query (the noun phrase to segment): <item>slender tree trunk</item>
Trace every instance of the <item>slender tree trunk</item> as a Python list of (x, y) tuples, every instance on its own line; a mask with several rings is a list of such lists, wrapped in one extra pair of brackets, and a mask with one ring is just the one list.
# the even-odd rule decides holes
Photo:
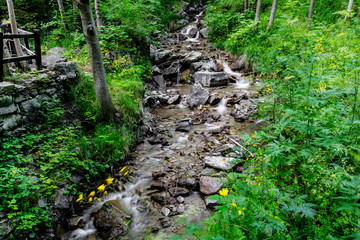
[[(18, 32), (18, 30), (15, 15), (14, 11), (13, 2), (12, 0), (7, 0), (7, 4), (9, 15), (9, 17), (11, 28), (12, 33), (17, 34)], [(23, 56), (24, 54), (22, 50), (20, 40), (19, 38), (14, 38), (16, 39), (13, 39), (16, 51), (17, 56)], [(21, 65), (24, 69), (28, 69), (28, 66), (25, 61), (21, 61), (20, 63)]]
[(248, 2), (247, 4), (248, 0), (244, 0), (244, 11), (248, 10), (247, 9), (247, 8)]
[[(4, 76), (8, 76), (11, 75), (10, 68), (14, 68), (15, 66), (15, 64), (13, 63), (7, 63), (9, 64), (4, 64), (3, 71), (4, 69)], [(8, 49), (7, 45), (5, 41), (3, 41), (3, 58), (11, 58), (11, 55)]]
[(309, 9), (308, 18), (308, 24), (307, 29), (309, 30), (311, 26), (312, 18), (313, 11), (314, 1), (316, 0), (311, 0)]
[[(347, 10), (349, 12), (352, 10), (353, 6), (353, 4), (354, 0), (349, 0), (349, 2)], [(344, 21), (346, 22), (348, 19), (348, 15), (346, 15)]]
[(62, 0), (57, 0), (58, 4), (61, 17), (63, 24), (65, 30), (69, 30), (69, 26), (68, 25), (66, 16)]
[(95, 92), (97, 97), (98, 104), (100, 108), (100, 115), (107, 120), (111, 119), (115, 112), (115, 108), (112, 101), (107, 84), (106, 79), (102, 56), (99, 42), (97, 29), (95, 23), (91, 9), (90, 0), (76, 0), (79, 8), (83, 30), (84, 35), (86, 40), (92, 68), (93, 74)]
[(276, 12), (277, 6), (277, 4), (278, 0), (273, 0), (271, 11), (271, 13), (267, 27), (267, 29), (271, 28), (273, 24)]
[(262, 0), (258, 0), (257, 3), (256, 11), (255, 22), (255, 27), (254, 32), (257, 32), (258, 31), (259, 19), (260, 21), (261, 8)]
[(100, 5), (100, 0), (95, 0), (95, 6), (96, 22), (97, 28), (100, 29), (102, 24), (101, 10)]
[(78, 20), (78, 10), (77, 5), (75, 0), (72, 0), (73, 12), (73, 30), (76, 30), (79, 23)]
[(251, 7), (251, 0), (248, 0), (248, 4), (247, 9), (250, 9)]

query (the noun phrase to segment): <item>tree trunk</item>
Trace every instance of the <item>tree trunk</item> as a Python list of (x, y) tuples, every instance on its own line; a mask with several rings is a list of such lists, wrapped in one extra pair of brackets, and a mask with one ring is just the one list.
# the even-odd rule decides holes
[(307, 29), (309, 30), (311, 25), (312, 17), (313, 12), (314, 0), (311, 0), (309, 9), (308, 18), (308, 24)]
[(267, 27), (267, 29), (271, 28), (273, 24), (276, 12), (277, 6), (277, 4), (278, 0), (273, 0), (271, 11), (271, 13)]
[(248, 10), (247, 9), (248, 2), (247, 4), (247, 1), (249, 0), (244, 0), (244, 11)]
[(65, 30), (69, 30), (69, 29), (66, 16), (62, 0), (57, 0), (58, 4), (61, 17), (63, 24)]
[(247, 9), (250, 9), (251, 7), (251, 0), (248, 0), (248, 4)]
[[(4, 64), (3, 68), (4, 72), (4, 76), (10, 76), (11, 74), (10, 68), (15, 68), (15, 64), (13, 63), (7, 63), (9, 64)], [(3, 58), (11, 58), (11, 55), (8, 49), (7, 45), (5, 41), (3, 41)]]
[(89, 0), (76, 0), (80, 11), (81, 20), (83, 29), (83, 33), (85, 37), (91, 62), (92, 69), (93, 73), (94, 86), (97, 99), (100, 110), (100, 115), (107, 120), (110, 120), (115, 112), (115, 108), (112, 101), (107, 84), (106, 79), (102, 56), (97, 31), (93, 17)]
[(96, 22), (97, 28), (100, 29), (102, 24), (101, 11), (100, 4), (100, 0), (95, 0), (95, 6)]
[[(351, 12), (353, 5), (353, 0), (349, 0), (349, 2), (347, 10), (349, 12)], [(346, 15), (344, 21), (346, 22), (348, 19), (348, 15)]]
[(72, 0), (73, 12), (73, 30), (75, 31), (77, 28), (79, 22), (78, 21), (78, 9), (76, 5), (76, 1), (74, 0)]
[(259, 19), (260, 21), (261, 8), (262, 0), (258, 0), (257, 3), (256, 11), (255, 22), (255, 27), (254, 32), (257, 32), (258, 31)]
[[(11, 28), (12, 33), (17, 34), (18, 32), (18, 30), (15, 15), (14, 11), (13, 2), (12, 0), (7, 0), (7, 4), (9, 15), (9, 17)], [(16, 51), (17, 56), (23, 56), (24, 54), (22, 50), (20, 40), (19, 38), (14, 38), (16, 39), (13, 39)], [(24, 69), (28, 69), (28, 67), (25, 61), (21, 61), (20, 63), (21, 65)]]

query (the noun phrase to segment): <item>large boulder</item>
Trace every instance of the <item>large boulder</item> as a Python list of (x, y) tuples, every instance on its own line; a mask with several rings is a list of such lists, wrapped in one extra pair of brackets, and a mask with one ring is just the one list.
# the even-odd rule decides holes
[(237, 59), (235, 63), (234, 63), (230, 66), (233, 71), (237, 70), (239, 71), (243, 70), (247, 70), (249, 66), (248, 65), (247, 56), (245, 55), (240, 56), (238, 59)]
[(194, 62), (197, 62), (201, 60), (207, 59), (207, 58), (203, 53), (194, 51), (189, 53), (185, 56), (185, 57), (183, 61), (184, 64), (189, 65)]
[(68, 79), (76, 79), (77, 77), (78, 68), (75, 62), (60, 62), (62, 63), (57, 63), (53, 66), (53, 70), (58, 71), (61, 75), (65, 75)]
[(117, 239), (121, 236), (125, 236), (128, 232), (127, 223), (132, 217), (132, 213), (128, 212), (125, 208), (122, 207), (120, 200), (112, 200), (105, 202), (103, 206), (95, 213), (94, 218), (94, 224), (98, 232), (99, 236), (105, 239)]
[(227, 85), (228, 81), (228, 75), (224, 72), (196, 72), (194, 75), (194, 79), (196, 83), (200, 83), (204, 86), (209, 87), (220, 86)]
[(61, 209), (69, 209), (71, 205), (71, 203), (73, 199), (73, 197), (67, 194), (65, 194), (66, 190), (67, 189), (58, 189), (55, 194), (55, 206)]
[(151, 47), (150, 50), (150, 56), (151, 58), (156, 64), (164, 62), (171, 56), (173, 52), (170, 50), (156, 49), (153, 47)]
[(60, 48), (54, 48), (49, 50), (48, 49), (47, 55), (43, 57), (42, 58), (42, 65), (50, 70), (53, 70), (55, 65), (59, 63), (67, 62), (67, 60), (63, 55), (64, 49)]
[(206, 39), (207, 37), (208, 39), (208, 33), (210, 29), (207, 27), (200, 30), (200, 32), (201, 36)]
[(191, 107), (195, 107), (206, 104), (207, 101), (210, 95), (208, 90), (203, 88), (200, 83), (197, 83), (192, 86), (188, 95), (186, 99), (186, 101), (189, 105)]
[(205, 164), (205, 165), (213, 168), (225, 171), (231, 170), (235, 164), (233, 163), (233, 159), (228, 157), (216, 156), (207, 156), (204, 158)]

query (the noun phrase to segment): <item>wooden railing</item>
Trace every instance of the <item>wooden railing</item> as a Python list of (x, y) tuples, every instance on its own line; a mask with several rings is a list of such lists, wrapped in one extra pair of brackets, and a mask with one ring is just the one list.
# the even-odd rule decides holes
[[(41, 53), (40, 34), (39, 30), (35, 29), (33, 33), (22, 31), (26, 33), (14, 34), (5, 34), (1, 32), (0, 33), (0, 81), (1, 81), (4, 75), (4, 64), (15, 62), (18, 62), (28, 60), (35, 59), (37, 68), (39, 70), (41, 70), (42, 66), (41, 59)], [(31, 53), (31, 55), (20, 56), (18, 57), (3, 58), (4, 43), (4, 39), (15, 39), (17, 38), (24, 38), (26, 44), (28, 38), (34, 38), (35, 52), (30, 51), (28, 43), (26, 47), (24, 47), (27, 53)]]

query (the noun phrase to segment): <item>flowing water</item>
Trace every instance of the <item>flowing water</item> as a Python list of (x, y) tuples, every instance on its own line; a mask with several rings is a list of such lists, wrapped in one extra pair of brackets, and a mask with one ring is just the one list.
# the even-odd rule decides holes
[[(205, 197), (199, 190), (198, 184), (181, 198), (171, 198), (167, 189), (156, 194), (165, 194), (165, 207), (152, 201), (154, 189), (150, 186), (158, 181), (153, 178), (155, 172), (164, 172), (167, 176), (162, 178), (161, 182), (166, 187), (167, 185), (178, 186), (182, 179), (197, 179), (208, 169), (201, 160), (205, 156), (216, 154), (222, 146), (228, 144), (230, 138), (236, 138), (239, 133), (252, 133), (256, 128), (253, 122), (237, 122), (228, 114), (235, 107), (228, 103), (233, 95), (242, 89), (252, 92), (249, 82), (242, 74), (232, 71), (224, 56), (219, 56), (217, 61), (224, 66), (224, 72), (236, 79), (236, 83), (221, 87), (209, 88), (211, 94), (220, 97), (219, 103), (214, 106), (208, 106), (191, 109), (187, 106), (185, 99), (189, 92), (191, 85), (180, 85), (180, 80), (182, 68), (179, 61), (174, 61), (169, 67), (177, 66), (176, 85), (166, 88), (181, 95), (182, 99), (178, 104), (168, 105), (153, 109), (151, 113), (156, 117), (156, 136), (147, 137), (137, 146), (133, 154), (134, 163), (131, 175), (131, 181), (124, 184), (122, 191), (110, 193), (99, 202), (84, 211), (81, 216), (73, 217), (78, 221), (84, 222), (81, 226), (63, 235), (61, 239), (97, 239), (97, 230), (94, 225), (94, 214), (100, 210), (104, 203), (113, 200), (117, 200), (125, 211), (132, 216), (128, 227), (132, 229), (127, 234), (115, 239), (169, 239), (171, 234), (182, 234), (184, 230), (184, 224), (179, 220), (183, 219), (186, 223), (199, 222), (207, 217), (209, 213), (204, 201)], [(185, 41), (178, 41), (172, 46), (168, 44), (166, 48), (181, 48), (182, 51), (191, 53), (184, 42), (190, 42), (192, 48), (198, 47), (199, 43), (206, 45), (206, 41), (200, 38), (200, 33), (199, 29), (193, 39), (189, 35), (191, 30), (197, 27), (205, 12), (202, 12), (196, 16), (194, 21), (182, 29), (180, 33), (188, 37)], [(185, 121), (190, 121), (191, 125), (189, 131), (177, 131), (178, 124)], [(169, 214), (163, 209), (169, 209)]]

